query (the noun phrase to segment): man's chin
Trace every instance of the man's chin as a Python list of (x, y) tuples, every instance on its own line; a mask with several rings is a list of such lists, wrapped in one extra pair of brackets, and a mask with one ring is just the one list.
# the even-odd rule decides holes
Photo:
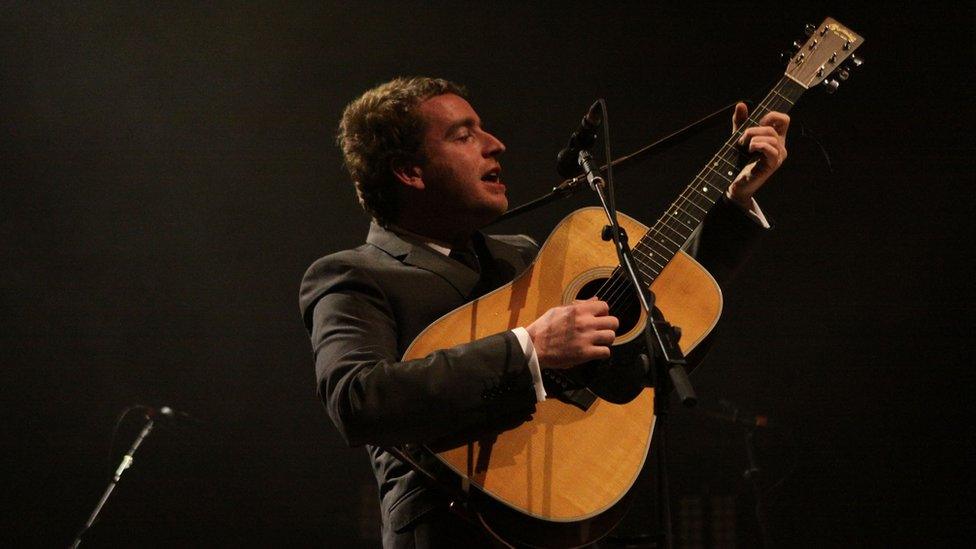
[(494, 221), (508, 210), (508, 200), (503, 195), (502, 200), (494, 201), (490, 203), (483, 204), (484, 208), (479, 208), (477, 212), (472, 212), (472, 218), (476, 220), (479, 227), (484, 226)]
[(501, 216), (503, 214), (508, 210), (509, 202), (506, 195), (501, 195), (499, 200), (494, 205), (495, 207), (493, 211), (495, 217)]

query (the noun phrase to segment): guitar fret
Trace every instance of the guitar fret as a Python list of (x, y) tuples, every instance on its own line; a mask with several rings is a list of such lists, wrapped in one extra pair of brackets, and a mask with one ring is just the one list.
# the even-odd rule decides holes
[(707, 213), (710, 204), (706, 204), (704, 208), (698, 201), (701, 199), (700, 195), (696, 194), (693, 189), (686, 187), (679, 196), (686, 204), (690, 204), (703, 213)]
[(672, 207), (668, 210), (670, 218), (684, 228), (687, 227), (689, 230), (689, 236), (701, 221), (699, 218), (682, 209), (678, 206), (673, 204)]
[(782, 96), (777, 93), (777, 97), (776, 97), (771, 100), (771, 104), (772, 110), (780, 111), (781, 112), (786, 109), (787, 109), (793, 105), (788, 99)]
[(699, 183), (695, 185), (694, 190), (697, 194), (706, 199), (710, 202), (709, 207), (717, 201), (717, 198), (713, 199), (713, 195), (717, 197), (720, 192), (715, 192), (723, 190), (711, 183), (699, 175), (693, 179), (693, 183)]
[[(673, 215), (678, 215), (674, 212), (680, 212), (693, 219), (697, 219), (694, 214), (687, 209), (683, 207), (679, 200), (674, 201), (669, 208)], [(686, 204), (689, 202), (685, 199), (683, 202)]]
[(666, 262), (670, 261), (674, 254), (677, 250), (672, 250), (668, 248), (660, 237), (651, 236), (651, 238), (647, 238), (652, 231), (648, 231), (648, 234), (640, 241), (643, 243), (647, 240), (645, 245), (660, 256)]
[(735, 172), (731, 170), (726, 171), (724, 174), (716, 170), (710, 166), (706, 166), (707, 170), (717, 175), (727, 183), (731, 183), (735, 174)]
[(646, 261), (641, 263), (642, 271), (648, 271), (653, 272), (655, 277), (664, 269), (664, 265), (661, 265), (651, 259), (652, 260)]
[(642, 270), (638, 269), (643, 277), (647, 280), (651, 280), (656, 278), (660, 274), (661, 270), (656, 271), (653, 269), (649, 269), (649, 273)]
[(712, 202), (709, 196), (702, 193), (697, 185), (690, 185), (682, 192), (682, 197), (686, 200), (692, 203), (701, 210), (705, 212), (712, 206)]
[(645, 258), (645, 264), (653, 270), (661, 271), (666, 267), (666, 263), (663, 262), (663, 257), (658, 253), (653, 251), (647, 246), (641, 246), (635, 251)]
[(688, 237), (682, 238), (680, 234), (668, 225), (666, 221), (663, 222), (659, 223), (659, 227), (658, 232), (667, 239), (669, 240), (680, 248)]
[[(686, 241), (688, 237), (694, 229), (694, 224), (691, 223), (695, 220), (691, 216), (683, 215), (681, 211), (676, 209), (672, 210), (670, 208), (662, 218), (663, 223), (673, 231), (682, 236), (682, 242)], [(688, 234), (681, 234), (685, 232), (686, 230)]]
[(635, 259), (637, 262), (637, 269), (643, 274), (644, 271), (647, 270), (653, 271), (653, 268), (648, 264), (635, 257)]
[(725, 158), (725, 156), (722, 156), (723, 159), (731, 165), (738, 166), (738, 161), (741, 151), (737, 145), (738, 137), (732, 142), (736, 144), (728, 144), (723, 145), (722, 149), (718, 155), (725, 155), (734, 156), (734, 160)]
[(634, 249), (634, 253), (639, 253), (648, 259), (657, 268), (661, 270), (665, 267), (666, 263), (662, 263), (661, 260), (662, 256), (642, 246), (639, 246)]
[(783, 95), (782, 91), (785, 86), (778, 86), (771, 92), (776, 95), (776, 100), (778, 104), (772, 110), (783, 112), (787, 111), (796, 103), (790, 99), (788, 95)]
[[(720, 163), (724, 163), (729, 167), (734, 169), (738, 169), (737, 163), (725, 158), (725, 157), (720, 154), (716, 154), (713, 159), (717, 158), (719, 160), (711, 162), (711, 166), (716, 169), (720, 168), (719, 167)], [(738, 158), (738, 152), (736, 149), (732, 149), (736, 154)]]
[[(791, 106), (794, 104), (789, 98), (779, 93), (779, 91), (774, 88), (772, 91), (772, 93), (779, 97), (784, 101)], [(778, 109), (773, 109), (776, 110), (780, 110)]]
[(676, 246), (680, 249), (680, 244), (672, 239), (663, 234), (659, 228), (655, 227), (657, 235), (654, 243), (664, 250), (666, 257), (670, 258), (670, 254), (676, 253), (677, 249), (671, 250), (672, 246)]
[(700, 193), (697, 188), (689, 188), (684, 191), (690, 195), (686, 198), (685, 202), (692, 204), (701, 213), (697, 213), (694, 217), (700, 222), (705, 219), (705, 216), (708, 215), (708, 211), (711, 210), (714, 203), (709, 197)]

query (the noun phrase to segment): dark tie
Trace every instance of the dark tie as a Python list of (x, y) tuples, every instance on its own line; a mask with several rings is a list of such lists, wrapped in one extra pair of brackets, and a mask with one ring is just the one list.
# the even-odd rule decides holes
[(464, 248), (462, 249), (457, 249), (450, 252), (449, 256), (467, 266), (475, 272), (480, 273), (481, 270), (479, 261), (475, 253), (469, 249)]

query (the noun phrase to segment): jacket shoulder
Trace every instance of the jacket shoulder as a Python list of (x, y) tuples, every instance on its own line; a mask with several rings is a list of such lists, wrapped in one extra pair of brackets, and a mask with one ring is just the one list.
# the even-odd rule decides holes
[(527, 235), (523, 234), (511, 234), (497, 235), (493, 234), (491, 235), (485, 235), (485, 237), (511, 249), (520, 258), (522, 263), (519, 267), (520, 270), (532, 262), (537, 254), (539, 249), (539, 245), (534, 239)]
[(496, 234), (486, 235), (486, 236), (512, 246), (522, 249), (538, 249), (539, 245), (532, 237), (524, 234), (504, 234), (498, 235)]
[(356, 248), (345, 250), (324, 256), (313, 262), (305, 272), (300, 283), (299, 298), (300, 312), (307, 325), (312, 311), (319, 299), (327, 293), (338, 290), (348, 284), (368, 285), (372, 278), (369, 273), (386, 259), (390, 259), (386, 254), (378, 250), (373, 245), (365, 244)]

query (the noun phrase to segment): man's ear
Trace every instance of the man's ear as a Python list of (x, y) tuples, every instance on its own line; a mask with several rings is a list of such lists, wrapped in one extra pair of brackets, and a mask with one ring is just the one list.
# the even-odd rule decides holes
[(423, 180), (422, 170), (419, 165), (406, 163), (400, 164), (398, 163), (391, 166), (392, 171), (395, 176), (400, 182), (409, 187), (422, 191), (425, 187)]

